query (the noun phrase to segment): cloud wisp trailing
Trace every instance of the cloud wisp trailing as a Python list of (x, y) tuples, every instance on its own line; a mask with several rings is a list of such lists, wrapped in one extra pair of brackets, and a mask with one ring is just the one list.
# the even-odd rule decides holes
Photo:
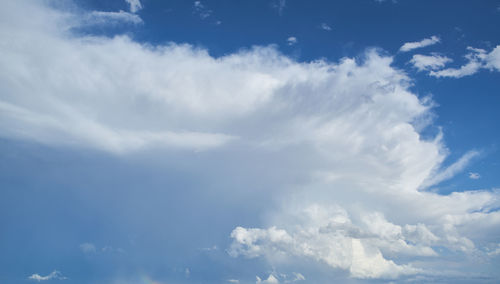
[(135, 13), (142, 9), (142, 5), (140, 1), (141, 0), (124, 0), (129, 4), (129, 8), (131, 13)]
[(403, 52), (407, 52), (412, 50), (429, 46), (436, 44), (440, 42), (440, 38), (436, 36), (432, 36), (429, 38), (427, 38), (420, 41), (414, 42), (409, 42), (405, 43), (400, 47), (400, 51)]
[(43, 281), (54, 280), (52, 279), (60, 280), (64, 280), (68, 278), (64, 276), (63, 277), (62, 273), (56, 270), (45, 276), (42, 276), (38, 274), (34, 274), (28, 277), (29, 280), (33, 280), (38, 282)]
[(102, 25), (110, 25), (131, 24), (138, 25), (143, 23), (142, 19), (138, 15), (131, 13), (122, 11), (116, 12), (93, 11), (85, 15), (81, 22), (85, 26)]

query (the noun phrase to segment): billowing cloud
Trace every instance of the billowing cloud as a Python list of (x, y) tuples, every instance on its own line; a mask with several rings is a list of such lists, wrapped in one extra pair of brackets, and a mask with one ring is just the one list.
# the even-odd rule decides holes
[(63, 277), (62, 273), (56, 270), (54, 270), (54, 271), (49, 274), (50, 275), (42, 276), (38, 274), (34, 274), (28, 277), (28, 279), (33, 280), (38, 282), (42, 281), (46, 281), (54, 279), (60, 280), (64, 280), (68, 278), (64, 276)]
[(452, 59), (451, 59), (447, 57), (434, 54), (432, 55), (427, 55), (415, 54), (417, 55), (413, 55), (412, 59), (410, 61), (419, 71), (423, 71), (439, 69), (444, 67), (447, 63), (452, 62)]
[(409, 42), (405, 43), (400, 47), (400, 51), (403, 52), (407, 52), (412, 50), (429, 46), (440, 42), (440, 38), (436, 36), (432, 36), (429, 38), (427, 38), (417, 42)]
[[(180, 157), (187, 151), (212, 151), (213, 155), (238, 159), (238, 163), (220, 166), (219, 180), (227, 178), (225, 170), (240, 165), (260, 167), (273, 174), (282, 171), (288, 174), (266, 193), (264, 198), (280, 200), (266, 214), (266, 222), (251, 228), (236, 224), (231, 234), (232, 242), (228, 250), (231, 256), (259, 258), (278, 264), (282, 258), (290, 260), (303, 259), (327, 265), (333, 271), (341, 270), (361, 279), (410, 277), (414, 275), (435, 275), (433, 268), (449, 263), (449, 255), (456, 255), (457, 262), (446, 267), (456, 271), (468, 266), (467, 256), (488, 257), (487, 250), (498, 243), (500, 219), (498, 191), (463, 191), (442, 195), (427, 191), (430, 185), (435, 185), (464, 169), (474, 154), (466, 155), (451, 167), (443, 167), (447, 151), (440, 137), (424, 139), (418, 131), (431, 114), (431, 104), (410, 91), (411, 79), (402, 71), (392, 66), (392, 57), (371, 48), (357, 59), (343, 58), (336, 62), (318, 61), (298, 62), (280, 53), (274, 47), (257, 47), (215, 58), (203, 49), (183, 44), (150, 45), (138, 43), (126, 36), (102, 37), (73, 35), (65, 27), (76, 20), (45, 7), (39, 2), (9, 1), (1, 12), (0, 34), (7, 39), (0, 50), (0, 135), (5, 138), (40, 142), (54, 147), (87, 148), (123, 155), (138, 151), (167, 149), (178, 152)], [(257, 165), (252, 165), (247, 156), (262, 157)], [(28, 11), (34, 11), (31, 17), (13, 17)], [(278, 281), (279, 276), (260, 281)]]

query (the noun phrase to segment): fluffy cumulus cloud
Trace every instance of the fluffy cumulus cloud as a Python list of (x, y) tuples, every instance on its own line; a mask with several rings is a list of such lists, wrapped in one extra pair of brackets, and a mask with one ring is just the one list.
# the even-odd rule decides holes
[(432, 36), (429, 38), (427, 38), (417, 42), (409, 42), (405, 43), (400, 47), (400, 51), (403, 52), (407, 52), (412, 50), (429, 46), (440, 42), (440, 38), (436, 36)]
[(466, 49), (470, 52), (464, 56), (466, 57), (467, 63), (458, 68), (450, 68), (438, 70), (430, 70), (429, 75), (436, 77), (443, 77), (460, 78), (466, 76), (472, 75), (476, 73), (482, 69), (487, 69), (491, 71), (500, 71), (500, 46), (496, 46), (489, 54), (486, 50), (477, 48), (469, 47)]
[[(392, 58), (371, 48), (360, 59), (344, 58), (335, 63), (324, 61), (298, 62), (283, 55), (271, 47), (256, 47), (214, 59), (206, 50), (182, 44), (154, 46), (137, 43), (126, 36), (104, 37), (72, 35), (66, 27), (77, 21), (69, 15), (52, 10), (35, 1), (9, 1), (1, 11), (0, 35), (5, 41), (0, 47), (0, 134), (4, 138), (35, 141), (54, 146), (83, 147), (116, 154), (167, 149), (178, 151), (212, 151), (224, 156), (240, 149), (266, 157), (260, 164), (272, 172), (271, 161), (281, 161), (279, 170), (289, 169), (289, 180), (265, 195), (283, 201), (269, 211), (264, 225), (252, 228), (234, 225), (229, 253), (234, 257), (262, 258), (276, 265), (284, 259), (304, 259), (324, 264), (334, 271), (348, 272), (351, 277), (364, 279), (405, 277), (439, 274), (432, 265), (458, 270), (471, 263), (450, 263), (448, 255), (457, 255), (456, 260), (476, 256), (488, 263), (499, 242), (500, 215), (498, 191), (465, 191), (442, 195), (425, 189), (457, 173), (476, 155), (472, 151), (447, 169), (442, 167), (447, 151), (440, 138), (424, 140), (417, 131), (426, 125), (432, 103), (410, 92), (411, 81), (404, 72), (392, 66)], [(260, 283), (278, 283), (278, 276), (272, 274)], [(92, 251), (91, 244), (83, 244), (82, 251)], [(29, 18), (13, 16), (31, 11)], [(298, 281), (306, 277), (296, 274)], [(497, 62), (491, 58), (492, 69)]]
[(470, 75), (474, 74), (480, 70), (484, 65), (484, 61), (487, 56), (485, 50), (476, 48), (468, 47), (469, 53), (465, 56), (468, 62), (468, 63), (464, 65), (459, 68), (452, 68), (444, 69), (436, 71), (432, 71), (428, 74), (435, 77), (448, 77), (459, 78)]
[(444, 67), (447, 63), (452, 62), (452, 59), (448, 58), (449, 57), (442, 56), (435, 54), (431, 55), (427, 55), (415, 54), (410, 61), (414, 66), (416, 68), (420, 71), (423, 71), (439, 69)]

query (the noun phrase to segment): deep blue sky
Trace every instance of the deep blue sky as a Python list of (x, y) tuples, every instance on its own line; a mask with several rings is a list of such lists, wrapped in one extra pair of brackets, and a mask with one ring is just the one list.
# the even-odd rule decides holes
[[(0, 283), (31, 283), (30, 275), (48, 276), (53, 270), (61, 273), (41, 283), (227, 283), (231, 279), (254, 284), (257, 275), (264, 280), (273, 275), (282, 283), (296, 280), (305, 283), (355, 283), (397, 281), (398, 277), (362, 277), (348, 269), (331, 267), (324, 261), (292, 254), (283, 259), (266, 256), (251, 258), (230, 256), (233, 229), (238, 226), (245, 228), (292, 228), (291, 221), (276, 212), (292, 192), (320, 200), (331, 200), (319, 193), (322, 189), (303, 169), (331, 167), (340, 172), (351, 165), (323, 160), (324, 152), (311, 154), (300, 145), (269, 149), (251, 144), (261, 138), (255, 129), (278, 133), (268, 118), (295, 123), (265, 108), (252, 114), (256, 119), (222, 118), (223, 124), (212, 129), (217, 133), (223, 130), (245, 133), (256, 139), (205, 151), (147, 147), (136, 152), (112, 152), (93, 140), (82, 138), (63, 125), (54, 132), (43, 127), (42, 116), (32, 119), (28, 128), (18, 116), (2, 115), (0, 146)], [(393, 57), (391, 68), (409, 76), (409, 90), (422, 100), (429, 95), (433, 106), (428, 115), (432, 118), (426, 128), (418, 130), (424, 139), (432, 139), (442, 130), (443, 163), (436, 162), (438, 172), (443, 172), (471, 150), (478, 153), (449, 177), (424, 189), (440, 196), (456, 192), (484, 190), (496, 200), (500, 183), (500, 133), (498, 125), (500, 118), (500, 69), (483, 67), (473, 74), (459, 78), (430, 76), (428, 71), (418, 71), (410, 61), (415, 54), (446, 56), (454, 60), (444, 68), (458, 68), (467, 63), (468, 47), (480, 48), (490, 54), (500, 43), (500, 1), (422, 1), (400, 0), (396, 1), (350, 0), (335, 1), (209, 0), (199, 2), (203, 7), (196, 11), (194, 1), (174, 0), (163, 1), (141, 0), (142, 8), (136, 12), (143, 23), (74, 24), (61, 41), (97, 35), (105, 39), (126, 35), (134, 43), (151, 50), (167, 45), (189, 44), (208, 53), (214, 61), (259, 46), (271, 46), (292, 62), (307, 63), (319, 60), (335, 65), (346, 57), (356, 59), (359, 65), (368, 60), (366, 51), (374, 47), (381, 56)], [(30, 15), (19, 15), (0, 23), (0, 65), (6, 66), (0, 73), (4, 87), (0, 95), (0, 111), (7, 113), (7, 104), (51, 115), (51, 107), (37, 109), (37, 98), (21, 97), (13, 86), (19, 82), (40, 82), (38, 98), (64, 88), (43, 76), (66, 64), (69, 70), (77, 70), (84, 50), (75, 49), (75, 61), (53, 65), (40, 60), (40, 73), (23, 72), (22, 62), (45, 57), (49, 48), (41, 48), (30, 55), (22, 53), (31, 42), (16, 41), (17, 24)], [(487, 254), (499, 243), (497, 217), (491, 217), (486, 236), (467, 235), (474, 229), (456, 233), (472, 240), (477, 250), (489, 257), (484, 266), (474, 265), (473, 253), (464, 255), (452, 244), (436, 243), (430, 245), (440, 256), (429, 260), (420, 256), (383, 255), (399, 264), (422, 262), (422, 270), (433, 266), (457, 267), (475, 277), (461, 281), (495, 283), (500, 276), (493, 268), (499, 264), (498, 254)], [(75, 0), (71, 1), (45, 1), (44, 5), (78, 19), (95, 11), (107, 12), (130, 11), (124, 0)], [(118, 125), (129, 117), (117, 115), (121, 99), (95, 96), (91, 103), (75, 100), (72, 107), (94, 114), (97, 120), (112, 116), (112, 123)], [(411, 273), (401, 279), (459, 284), (459, 274), (425, 274), (420, 278)], [(399, 51), (403, 43), (420, 41), (431, 36), (439, 36), (439, 43), (407, 52)], [(83, 77), (80, 82), (109, 82), (103, 94), (122, 84), (113, 80), (115, 73), (104, 70), (105, 77)], [(466, 212), (497, 212), (495, 200)], [(18, 43), (19, 57), (2, 51)], [(140, 86), (132, 91), (142, 95), (150, 91), (149, 86)], [(342, 183), (334, 190), (350, 192), (351, 188)], [(399, 221), (397, 213), (392, 216), (386, 211), (387, 220)], [(385, 206), (380, 203), (367, 205), (368, 210)], [(417, 222), (409, 217), (408, 222), (427, 224), (424, 217)], [(293, 278), (296, 272), (302, 273), (306, 279)], [(177, 117), (179, 125), (191, 118)], [(161, 67), (175, 72), (177, 65)], [(209, 83), (218, 74), (207, 73)], [(288, 45), (289, 37), (295, 37), (297, 42)], [(137, 110), (145, 106), (137, 99)], [(363, 207), (364, 198), (355, 206)], [(399, 167), (388, 162), (388, 168)], [(94, 65), (100, 66), (98, 55)], [(360, 165), (360, 177), (365, 169)], [(125, 67), (115, 70), (118, 75)]]

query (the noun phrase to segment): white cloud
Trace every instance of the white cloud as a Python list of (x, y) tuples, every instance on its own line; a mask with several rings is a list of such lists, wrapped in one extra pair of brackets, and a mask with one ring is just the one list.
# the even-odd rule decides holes
[(432, 36), (429, 38), (427, 38), (417, 42), (408, 42), (403, 44), (400, 49), (401, 52), (406, 52), (419, 48), (427, 47), (428, 46), (433, 45), (440, 42), (440, 38), (436, 36)]
[(488, 256), (496, 256), (500, 255), (500, 244), (498, 244), (497, 243), (496, 248), (492, 249), (490, 249), (487, 253)]
[(42, 276), (38, 274), (34, 274), (28, 277), (28, 279), (33, 280), (38, 282), (42, 281), (53, 280), (51, 279), (64, 280), (68, 278), (66, 277), (64, 277), (59, 271), (55, 270), (46, 276)]
[(287, 38), (287, 44), (291, 46), (291, 45), (295, 45), (298, 41), (296, 37), (290, 36), (292, 37)]
[(140, 1), (141, 0), (124, 0), (129, 4), (130, 8), (130, 12), (135, 13), (138, 11), (142, 9), (142, 5)]
[[(401, 252), (410, 255), (432, 256), (436, 253), (429, 247), (412, 245), (406, 239), (402, 228), (386, 221), (379, 213), (365, 216), (363, 228), (354, 225), (344, 209), (339, 207), (328, 209), (314, 204), (299, 214), (303, 220), (300, 225), (295, 224), (291, 232), (273, 227), (266, 229), (247, 229), (239, 227), (234, 230), (231, 235), (234, 240), (229, 253), (234, 256), (243, 255), (251, 258), (261, 256), (272, 258), (278, 254), (293, 257), (307, 257), (323, 262), (334, 268), (349, 270), (353, 278), (396, 278), (400, 275), (414, 274), (421, 271), (408, 265), (397, 265), (392, 260), (388, 260), (383, 257), (380, 248)], [(303, 278), (298, 276), (297, 280)]]
[(278, 10), (279, 15), (282, 15), (282, 13), (284, 9), (286, 6), (286, 0), (274, 0), (273, 5), (274, 8)]
[(452, 62), (452, 59), (451, 59), (447, 57), (434, 54), (432, 55), (425, 55), (415, 54), (417, 55), (413, 55), (412, 59), (409, 61), (420, 71), (425, 71), (438, 69), (443, 68), (446, 64), (447, 63)]
[(486, 51), (482, 49), (478, 49), (470, 47), (467, 49), (471, 52), (465, 56), (469, 62), (457, 69), (455, 68), (450, 68), (437, 71), (432, 71), (428, 74), (435, 77), (448, 77), (459, 78), (470, 75), (474, 74), (480, 70), (484, 65), (483, 61), (485, 60), (486, 56)]
[(137, 15), (123, 11), (115, 12), (92, 11), (83, 18), (81, 23), (85, 25), (116, 25), (121, 24), (128, 23), (136, 25), (143, 23), (142, 19)]
[(240, 283), (239, 280), (235, 279), (228, 279), (227, 282), (232, 283)]
[(263, 280), (260, 277), (256, 276), (256, 283), (261, 283), (278, 284), (279, 282), (279, 280), (272, 274), (270, 274), (267, 279)]
[(468, 175), (470, 179), (474, 179), (475, 180), (480, 179), (480, 177), (481, 177), (479, 173), (471, 172), (470, 171)]
[(469, 53), (465, 57), (468, 62), (464, 65), (459, 68), (451, 68), (434, 71), (430, 71), (429, 75), (436, 77), (445, 77), (460, 78), (466, 76), (472, 75), (476, 73), (482, 69), (488, 69), (492, 71), (496, 70), (500, 72), (500, 46), (496, 46), (490, 53), (483, 49), (468, 47)]
[(294, 272), (293, 271), (294, 279), (293, 278), (292, 282), (300, 281), (304, 281), (306, 280), (305, 276), (300, 273)]
[(478, 157), (480, 153), (474, 150), (468, 152), (462, 156), (459, 160), (443, 170), (430, 175), (427, 180), (422, 183), (422, 187), (428, 187), (449, 179), (456, 175), (457, 173), (462, 172), (472, 159)]
[(487, 55), (485, 59), (486, 63), (486, 67), (492, 70), (497, 69), (495, 70), (500, 71), (500, 45), (498, 45)]
[(90, 254), (92, 253), (96, 253), (97, 250), (96, 249), (95, 245), (91, 243), (82, 243), (81, 245), (80, 243), (80, 248), (82, 251), (82, 252)]
[[(282, 180), (301, 180), (300, 184), (280, 183), (265, 193), (268, 199), (282, 200), (283, 204), (263, 213), (270, 217), (258, 228), (235, 227), (231, 235), (233, 242), (229, 251), (232, 256), (263, 257), (272, 263), (282, 259), (305, 259), (324, 263), (333, 268), (343, 270), (358, 278), (389, 278), (428, 273), (428, 267), (446, 258), (437, 248), (444, 248), (461, 259), (453, 265), (457, 271), (469, 264), (462, 260), (483, 250), (488, 241), (497, 242), (500, 220), (498, 191), (476, 191), (455, 192), (445, 196), (420, 190), (424, 183), (435, 184), (464, 169), (471, 156), (465, 156), (450, 168), (439, 171), (447, 155), (441, 139), (424, 140), (414, 123), (430, 116), (430, 105), (410, 91), (411, 81), (404, 72), (392, 66), (392, 57), (380, 54), (377, 50), (367, 50), (360, 60), (345, 57), (334, 63), (324, 61), (298, 62), (281, 54), (273, 47), (257, 47), (214, 59), (205, 49), (174, 43), (156, 46), (139, 44), (126, 36), (101, 37), (70, 35), (66, 27), (75, 21), (43, 6), (40, 1), (7, 1), (1, 11), (0, 35), (6, 40), (0, 47), (0, 133), (4, 138), (35, 141), (54, 146), (83, 147), (124, 154), (140, 150), (173, 149), (186, 159), (185, 150), (213, 150), (214, 155), (231, 156), (240, 149), (263, 158), (254, 166), (275, 173), (278, 160), (280, 170), (290, 174)], [(252, 166), (246, 158), (236, 158), (241, 165)], [(30, 10), (30, 17), (14, 17), (25, 12)]]
[(319, 27), (320, 27), (320, 29), (328, 31), (331, 31), (332, 30), (331, 26), (326, 23), (321, 23)]
[(201, 19), (205, 19), (211, 16), (213, 12), (213, 11), (206, 8), (204, 4), (200, 1), (194, 1), (193, 8), (194, 9), (194, 13), (200, 17)]

